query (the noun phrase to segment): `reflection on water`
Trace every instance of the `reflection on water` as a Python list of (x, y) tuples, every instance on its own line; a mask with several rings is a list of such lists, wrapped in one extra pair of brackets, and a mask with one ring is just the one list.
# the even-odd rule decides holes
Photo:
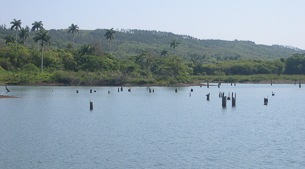
[[(150, 93), (148, 87), (132, 87), (129, 93), (126, 86), (122, 92), (118, 92), (118, 87), (10, 87), (10, 94), (21, 98), (13, 99), (0, 99), (0, 168), (7, 169), (17, 168), (22, 169), (32, 168), (37, 169), (63, 168), (67, 169), (92, 168), (214, 168), (304, 168), (305, 146), (305, 107), (304, 100), (305, 90), (294, 85), (243, 85), (231, 86), (227, 84), (223, 84), (220, 89), (214, 86), (209, 88), (196, 86), (188, 87), (178, 87), (176, 92), (174, 87), (153, 87), (154, 93)], [(233, 92), (237, 94), (236, 108), (231, 106), (231, 101), (227, 101), (227, 108), (222, 108), (219, 92), (229, 93)], [(90, 98), (93, 102), (94, 110), (90, 112), (89, 105)], [(264, 97), (268, 97), (270, 103), (264, 107)], [(206, 101), (206, 94), (210, 93), (210, 101)], [(190, 95), (191, 89), (195, 90)], [(271, 96), (273, 91), (276, 96)], [(90, 94), (90, 89), (94, 90)]]

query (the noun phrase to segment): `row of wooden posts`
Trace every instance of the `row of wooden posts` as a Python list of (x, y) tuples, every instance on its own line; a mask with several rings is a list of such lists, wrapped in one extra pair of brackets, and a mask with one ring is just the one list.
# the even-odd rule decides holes
[[(231, 100), (232, 102), (232, 107), (236, 107), (236, 92), (234, 96), (232, 91), (231, 99), (230, 96), (230, 92), (227, 97), (223, 92), (220, 92), (219, 95), (220, 98), (222, 98), (222, 107), (225, 108), (226, 108), (227, 104), (227, 100)], [(94, 101), (90, 100), (90, 110), (93, 110), (93, 102)], [(266, 98), (264, 98), (264, 105), (268, 105), (268, 97)], [(207, 101), (211, 100), (210, 99), (210, 94), (209, 92), (206, 96)], [(123, 92), (123, 87), (119, 87), (118, 90), (118, 92)], [(149, 88), (149, 93), (154, 93), (154, 89)], [(207, 89), (210, 86), (209, 81), (207, 81)], [(221, 82), (219, 82), (217, 86), (218, 86), (219, 89), (221, 85)], [(299, 88), (301, 88), (301, 81), (299, 81)], [(190, 97), (193, 90), (193, 89), (191, 89), (190, 93)], [(273, 81), (271, 78), (271, 85), (273, 85)], [(178, 91), (177, 87), (175, 90), (176, 94)], [(128, 92), (131, 92), (131, 88), (130, 89), (129, 87)], [(276, 94), (272, 92), (272, 96), (274, 96)], [(90, 89), (90, 93), (92, 93), (92, 89)], [(76, 89), (76, 93), (79, 93), (78, 89), (77, 91)], [(236, 83), (234, 83), (234, 87), (235, 85), (236, 87)], [(108, 91), (108, 94), (110, 94), (110, 91)], [(231, 83), (231, 87), (233, 84), (233, 83)], [(201, 84), (200, 87), (202, 87)], [(96, 90), (93, 91), (96, 92)], [(296, 80), (295, 83), (296, 85)]]

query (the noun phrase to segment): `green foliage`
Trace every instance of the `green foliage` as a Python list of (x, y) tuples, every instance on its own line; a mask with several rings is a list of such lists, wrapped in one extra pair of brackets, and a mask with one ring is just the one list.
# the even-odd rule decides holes
[[(216, 40), (199, 40), (192, 37), (163, 32), (134, 30), (128, 30), (114, 31), (113, 29), (105, 30), (86, 31), (82, 30), (78, 31), (77, 25), (72, 24), (68, 31), (73, 34), (73, 42), (75, 32), (79, 33), (75, 43), (70, 43), (67, 30), (44, 30), (41, 21), (33, 23), (33, 30), (38, 30), (33, 39), (27, 40), (29, 28), (23, 29), (18, 33), (25, 45), (14, 44), (13, 31), (0, 26), (0, 36), (4, 39), (0, 39), (0, 83), (25, 84), (51, 82), (74, 85), (90, 85), (155, 84), (165, 84), (190, 83), (201, 78), (207, 78), (213, 81), (234, 82), (256, 82), (273, 78), (287, 78), (282, 74), (305, 74), (305, 54), (291, 55), (299, 50), (277, 46), (271, 46), (256, 45), (252, 42), (236, 41), (232, 42)], [(107, 46), (107, 39), (109, 43), (109, 54), (103, 52), (103, 46)], [(38, 66), (45, 66), (45, 72), (39, 72)], [(37, 49), (35, 42), (39, 43), (42, 47)], [(175, 52), (168, 52), (171, 46)], [(111, 50), (112, 46), (116, 50), (113, 54)], [(114, 42), (114, 33), (116, 33), (116, 39)], [(50, 41), (51, 35), (53, 42)]]

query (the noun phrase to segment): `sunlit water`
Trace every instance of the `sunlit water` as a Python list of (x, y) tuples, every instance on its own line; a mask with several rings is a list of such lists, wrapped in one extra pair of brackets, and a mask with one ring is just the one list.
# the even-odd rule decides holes
[[(155, 93), (149, 93), (147, 87), (132, 87), (129, 93), (126, 86), (123, 92), (119, 92), (117, 87), (9, 87), (12, 92), (8, 94), (20, 97), (16, 99), (0, 99), (0, 169), (102, 169), (134, 168), (139, 169), (162, 168), (166, 169), (170, 168), (181, 169), (189, 168), (226, 169), (264, 168), (281, 169), (293, 168), (298, 169), (305, 168), (305, 89), (294, 85), (246, 85), (238, 84), (234, 86), (223, 84), (220, 89), (214, 86), (209, 88), (196, 86), (190, 87), (179, 87), (176, 94), (173, 87), (152, 87)], [(229, 100), (226, 109), (222, 108), (218, 92), (236, 92), (237, 98), (237, 105), (233, 109)], [(90, 98), (95, 106), (93, 111), (88, 110)], [(269, 103), (266, 107), (263, 102), (264, 97), (269, 97)], [(210, 101), (206, 101), (206, 93), (211, 93)], [(5, 87), (1, 87), (2, 95), (5, 91)], [(195, 90), (190, 95), (190, 88)], [(88, 92), (93, 88), (93, 93)], [(275, 96), (270, 95), (275, 91)], [(79, 90), (78, 95), (75, 90)]]

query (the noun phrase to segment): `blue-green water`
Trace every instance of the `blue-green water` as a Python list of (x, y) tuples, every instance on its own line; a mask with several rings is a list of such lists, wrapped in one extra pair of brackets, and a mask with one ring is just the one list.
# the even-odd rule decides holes
[[(118, 92), (118, 87), (19, 87), (9, 86), (10, 94), (20, 98), (14, 99), (0, 99), (0, 169), (80, 169), (84, 168), (97, 169), (105, 168), (109, 169), (126, 168), (162, 168), (166, 169), (171, 168), (179, 169), (192, 168), (228, 169), (263, 168), (282, 169), (293, 168), (297, 169), (305, 168), (305, 89), (294, 85), (260, 85), (238, 84), (234, 87), (224, 83), (220, 89), (216, 87), (209, 88), (196, 86), (190, 87), (179, 87), (176, 94), (173, 87), (152, 87), (155, 93), (149, 93), (147, 87), (132, 87), (129, 93), (126, 86), (123, 92)], [(226, 109), (222, 108), (218, 92), (237, 92), (237, 105), (233, 109), (229, 100)], [(93, 111), (88, 110), (90, 98), (95, 106)], [(268, 96), (269, 104), (265, 107), (262, 100)], [(206, 101), (206, 93), (211, 93), (210, 101)], [(5, 88), (2, 87), (0, 94), (5, 94)], [(275, 92), (275, 96), (271, 96), (271, 92)], [(191, 87), (194, 91), (190, 95)], [(93, 93), (88, 92), (93, 88)]]

